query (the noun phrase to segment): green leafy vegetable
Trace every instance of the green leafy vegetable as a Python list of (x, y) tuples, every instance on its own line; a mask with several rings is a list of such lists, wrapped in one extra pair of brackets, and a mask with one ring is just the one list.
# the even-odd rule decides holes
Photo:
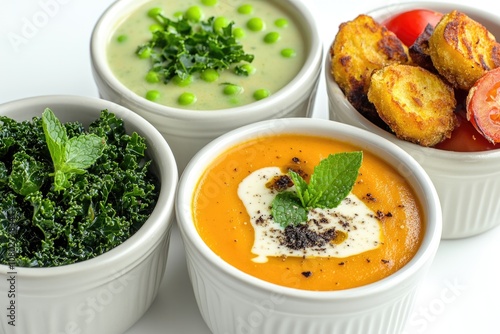
[(106, 110), (101, 111), (100, 117), (89, 125), (88, 130), (79, 122), (60, 123), (50, 110), (45, 110), (41, 117), (36, 117), (29, 121), (18, 122), (5, 116), (0, 116), (0, 263), (22, 267), (48, 267), (69, 264), (89, 259), (108, 251), (122, 243), (137, 231), (147, 219), (156, 205), (159, 193), (158, 179), (150, 171), (151, 162), (146, 156), (146, 140), (136, 133), (127, 134), (122, 120)]
[(67, 180), (74, 174), (81, 174), (94, 163), (101, 156), (106, 144), (102, 138), (94, 134), (85, 134), (69, 139), (65, 128), (50, 109), (46, 108), (42, 115), (43, 128), (49, 151), (53, 161), (54, 167), (55, 190), (59, 191), (67, 188), (71, 183)]
[[(233, 33), (234, 22), (230, 22), (227, 26), (217, 27), (213, 23), (217, 20), (212, 16), (207, 21), (194, 22), (183, 16), (175, 21), (168, 18), (159, 13), (154, 13), (153, 18), (163, 28), (153, 31), (151, 40), (137, 48), (136, 53), (140, 58), (149, 58), (152, 64), (151, 71), (157, 73), (159, 78), (166, 84), (173, 78), (177, 76), (183, 79), (194, 73), (200, 73), (208, 69), (220, 71), (227, 69), (233, 64), (253, 61), (254, 56), (244, 52), (242, 45), (238, 43)], [(236, 72), (244, 76), (249, 74), (238, 66)]]
[(24, 152), (18, 152), (13, 155), (12, 168), (12, 172), (9, 176), (8, 181), (12, 190), (21, 195), (26, 196), (31, 193), (38, 191), (41, 187), (44, 181), (43, 165), (28, 155)]
[(275, 221), (284, 227), (291, 225), (297, 225), (306, 222), (308, 210), (315, 208), (336, 208), (352, 189), (357, 178), (362, 159), (362, 152), (348, 152), (329, 155), (326, 159), (324, 159), (316, 166), (308, 184), (299, 174), (293, 171), (288, 172), (295, 186), (296, 192), (286, 191), (277, 194), (272, 203), (272, 214)]
[(237, 65), (239, 66), (235, 66), (235, 72), (237, 75), (244, 76), (249, 76), (251, 73), (251, 69), (248, 68), (248, 67), (241, 65)]

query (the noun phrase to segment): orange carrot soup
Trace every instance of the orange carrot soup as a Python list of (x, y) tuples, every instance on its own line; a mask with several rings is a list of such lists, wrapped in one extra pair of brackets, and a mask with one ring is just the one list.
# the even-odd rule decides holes
[[(265, 136), (240, 144), (214, 159), (199, 181), (193, 200), (193, 218), (198, 232), (207, 245), (221, 258), (238, 269), (260, 279), (280, 285), (299, 289), (328, 291), (357, 287), (377, 281), (394, 273), (411, 260), (421, 244), (425, 227), (422, 209), (410, 185), (397, 170), (373, 154), (350, 144), (324, 137), (290, 134)], [(328, 157), (341, 155), (358, 151), (363, 156), (359, 166), (353, 173), (351, 190), (339, 199), (340, 204), (333, 208), (321, 206), (304, 207), (305, 220), (299, 222), (295, 220), (283, 224), (278, 218), (281, 206), (277, 204), (277, 197), (297, 199), (305, 188), (320, 183), (317, 166)], [(299, 175), (304, 182), (297, 181), (292, 174)], [(291, 196), (277, 195), (288, 191)], [(292, 207), (296, 209), (302, 205), (298, 202)]]

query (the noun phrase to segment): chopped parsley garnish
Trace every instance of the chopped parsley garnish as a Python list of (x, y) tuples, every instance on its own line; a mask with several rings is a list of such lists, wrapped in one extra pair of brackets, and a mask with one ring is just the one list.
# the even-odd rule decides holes
[(150, 171), (151, 162), (146, 155), (146, 139), (135, 133), (127, 134), (122, 120), (106, 110), (101, 111), (100, 117), (90, 124), (87, 131), (80, 122), (61, 123), (48, 108), (40, 117), (35, 117), (29, 121), (18, 122), (6, 116), (0, 116), (0, 263), (20, 267), (49, 267), (65, 265), (93, 258), (108, 251), (122, 243), (137, 231), (149, 217), (156, 204), (160, 190), (157, 178)]
[[(168, 18), (159, 12), (152, 16), (160, 28), (153, 31), (151, 40), (137, 48), (136, 53), (139, 57), (151, 60), (151, 71), (156, 72), (162, 81), (166, 84), (176, 76), (184, 79), (195, 73), (201, 73), (208, 69), (220, 71), (227, 69), (233, 64), (244, 62), (252, 63), (254, 55), (245, 53), (242, 46), (236, 39), (233, 33), (233, 21), (222, 27), (215, 24), (215, 16), (203, 21), (194, 21), (184, 17), (174, 20)], [(241, 67), (243, 65), (235, 65), (235, 72), (240, 75), (248, 75), (248, 71)]]
[(290, 225), (296, 226), (306, 222), (308, 211), (313, 208), (318, 208), (329, 209), (337, 207), (352, 189), (357, 178), (362, 159), (362, 151), (332, 154), (325, 158), (315, 167), (314, 172), (311, 176), (309, 184), (297, 173), (291, 170), (289, 171), (289, 175), (295, 186), (296, 192), (286, 191), (278, 193), (271, 205), (273, 219), (283, 227)]

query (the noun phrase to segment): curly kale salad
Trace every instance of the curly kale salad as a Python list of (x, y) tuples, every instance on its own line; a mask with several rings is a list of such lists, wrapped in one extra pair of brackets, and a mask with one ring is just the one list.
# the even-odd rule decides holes
[(101, 110), (100, 117), (86, 128), (79, 122), (61, 123), (48, 107), (40, 117), (35, 117), (31, 120), (19, 122), (5, 116), (0, 116), (0, 264), (21, 267), (51, 267), (69, 264), (93, 258), (121, 244), (138, 230), (150, 215), (157, 201), (160, 187), (157, 179), (150, 171), (151, 160), (146, 157), (146, 139), (135, 133), (127, 134), (122, 120), (107, 110)]

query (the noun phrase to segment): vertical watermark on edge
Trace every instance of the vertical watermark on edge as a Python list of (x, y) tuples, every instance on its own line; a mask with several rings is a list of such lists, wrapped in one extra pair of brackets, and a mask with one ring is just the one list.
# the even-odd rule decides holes
[(10, 236), (8, 243), (7, 256), (8, 269), (6, 281), (8, 282), (7, 287), (7, 301), (6, 314), (8, 321), (7, 320), (8, 325), (15, 327), (16, 325), (16, 304), (17, 282), (16, 259), (15, 242), (16, 226), (14, 222), (11, 222), (8, 229)]

